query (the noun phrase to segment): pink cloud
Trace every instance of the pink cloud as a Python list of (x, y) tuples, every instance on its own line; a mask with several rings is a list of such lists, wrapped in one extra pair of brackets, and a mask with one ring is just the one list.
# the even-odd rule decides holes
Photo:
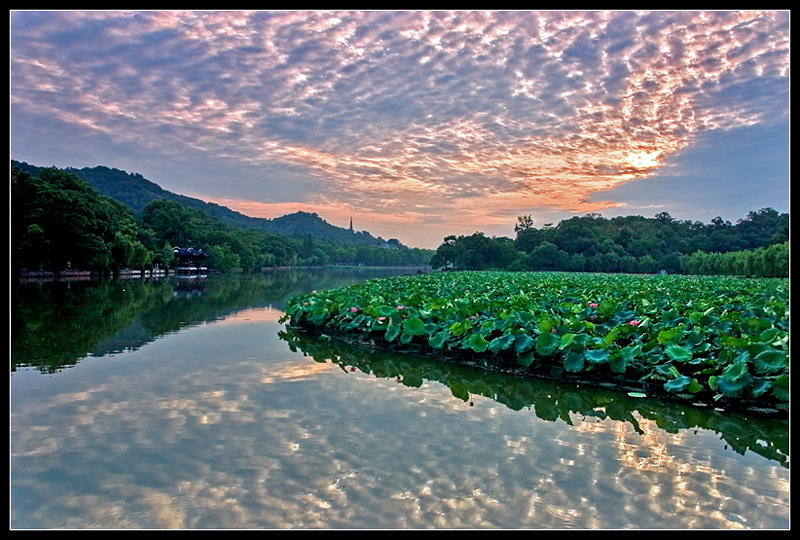
[[(149, 12), (55, 12), (33, 24), (20, 14), (12, 15), (12, 105), (31, 114), (76, 127), (76, 133), (110, 138), (117, 147), (134, 146), (167, 158), (199, 160), (207, 154), (253, 167), (281, 164), (301, 169), (322, 188), (320, 200), (337, 219), (353, 208), (391, 224), (394, 215), (424, 223), (426, 216), (469, 207), (469, 220), (491, 220), (499, 205), (509, 213), (547, 207), (572, 212), (599, 211), (616, 203), (587, 202), (599, 192), (650, 176), (705, 130), (734, 128), (772, 121), (787, 113), (788, 106), (770, 101), (721, 99), (753, 81), (778, 80), (788, 86), (788, 12), (556, 12), (316, 12), (183, 12)], [(231, 195), (245, 209), (246, 186)], [(261, 214), (280, 207), (262, 198)], [(101, 29), (95, 41), (88, 29)]]

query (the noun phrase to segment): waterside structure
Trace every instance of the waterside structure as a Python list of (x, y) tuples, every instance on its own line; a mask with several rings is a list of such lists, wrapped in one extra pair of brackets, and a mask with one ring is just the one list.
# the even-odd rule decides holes
[(194, 276), (205, 275), (209, 269), (205, 265), (209, 254), (201, 249), (174, 247), (173, 254), (178, 260), (178, 265), (174, 268), (176, 275), (183, 276)]

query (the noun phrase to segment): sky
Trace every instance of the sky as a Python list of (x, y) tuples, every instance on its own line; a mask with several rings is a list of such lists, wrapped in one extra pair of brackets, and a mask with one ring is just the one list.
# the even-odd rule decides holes
[(718, 216), (732, 223), (763, 207), (789, 212), (789, 11), (168, 11), (10, 11), (10, 158), (34, 165), (81, 168), (102, 165), (138, 174), (173, 192), (225, 205), (246, 215), (271, 218), (302, 210), (316, 213), (333, 225), (361, 230), (411, 246), (435, 249), (447, 235), (513, 236), (518, 215), (531, 215), (536, 227), (592, 212), (605, 216), (670, 214), (673, 218), (707, 223)]

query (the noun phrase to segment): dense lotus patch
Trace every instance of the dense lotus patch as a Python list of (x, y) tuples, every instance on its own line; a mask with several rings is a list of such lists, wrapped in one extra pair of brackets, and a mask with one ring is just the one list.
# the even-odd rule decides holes
[(344, 288), (295, 296), (288, 302), (284, 323), (345, 336), (367, 344), (450, 358), (468, 357), (492, 367), (590, 380), (599, 377), (640, 382), (678, 396), (708, 395), (780, 404), (789, 402), (788, 280), (652, 275), (498, 272), (445, 272), (422, 275), (377, 279)]

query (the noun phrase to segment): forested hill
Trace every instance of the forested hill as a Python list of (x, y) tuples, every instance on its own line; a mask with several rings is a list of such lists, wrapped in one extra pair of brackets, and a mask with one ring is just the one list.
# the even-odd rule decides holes
[[(328, 240), (339, 244), (372, 245), (383, 245), (384, 240), (365, 231), (353, 233), (348, 229), (332, 225), (315, 213), (299, 212), (271, 219), (246, 216), (227, 207), (167, 191), (138, 173), (131, 173), (121, 170), (104, 166), (97, 166), (83, 169), (69, 168), (64, 169), (86, 181), (101, 194), (108, 196), (126, 205), (139, 215), (148, 203), (157, 199), (165, 199), (176, 202), (186, 207), (203, 211), (230, 225), (241, 228), (252, 228), (268, 233), (295, 236), (311, 235), (315, 238)], [(12, 160), (10, 164), (36, 177), (42, 167)]]

